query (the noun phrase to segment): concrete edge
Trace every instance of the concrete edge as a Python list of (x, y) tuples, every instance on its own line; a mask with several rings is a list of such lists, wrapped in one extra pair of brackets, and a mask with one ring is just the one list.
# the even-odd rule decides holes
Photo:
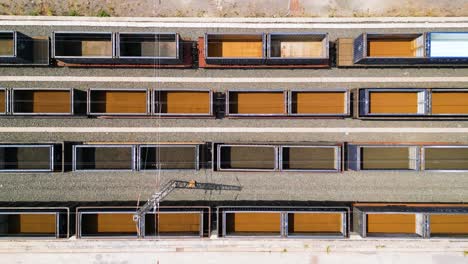
[(172, 23), (176, 22), (219, 23), (361, 23), (365, 22), (378, 23), (399, 22), (414, 23), (429, 22), (434, 23), (457, 22), (468, 22), (468, 17), (343, 17), (323, 18), (313, 17), (315, 18), (301, 17), (265, 17), (260, 18), (254, 17), (250, 18), (246, 17), (230, 17), (226, 18), (222, 17), (95, 17), (73, 16), (14, 16), (4, 15), (0, 17), (0, 21), (6, 21), (10, 20), (19, 21), (84, 21), (121, 22), (159, 22)]
[(33, 240), (17, 241), (11, 240), (0, 242), (0, 253), (24, 253), (51, 252), (82, 253), (95, 252), (99, 250), (106, 250), (106, 252), (121, 252), (125, 246), (124, 252), (176, 252), (223, 252), (309, 252), (338, 253), (349, 252), (353, 253), (376, 252), (424, 252), (428, 253), (453, 252), (464, 256), (468, 243), (467, 239), (432, 239), (428, 240), (418, 239), (344, 239), (340, 240), (328, 239), (244, 239), (192, 239), (142, 240), (107, 239), (95, 240), (91, 239), (73, 240), (51, 240), (47, 241)]
[(123, 76), (100, 76), (96, 77), (92, 76), (10, 76), (0, 75), (0, 82), (89, 82), (104, 82), (155, 83), (359, 83), (363, 82), (368, 83), (391, 83), (395, 82), (418, 83), (430, 82), (433, 83), (468, 83), (468, 76), (461, 77), (401, 77), (397, 76), (391, 77), (307, 77), (286, 77), (282, 78), (272, 77), (187, 77), (132, 77), (131, 79)]

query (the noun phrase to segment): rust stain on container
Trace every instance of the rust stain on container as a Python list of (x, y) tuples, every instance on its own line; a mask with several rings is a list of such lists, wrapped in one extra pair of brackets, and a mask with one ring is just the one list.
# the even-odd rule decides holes
[(418, 92), (370, 92), (370, 113), (377, 114), (414, 114), (418, 113)]
[(15, 90), (14, 93), (14, 111), (18, 113), (71, 113), (71, 95), (69, 91), (63, 91), (39, 90), (35, 91), (31, 90)]
[(306, 169), (315, 170), (313, 169), (322, 170), (332, 170), (336, 169), (336, 163), (335, 150), (334, 148), (306, 147), (287, 147), (283, 149), (283, 169)]
[(229, 92), (230, 107), (230, 113), (239, 114), (285, 114), (285, 100), (283, 92)]
[(468, 114), (468, 92), (458, 92), (446, 91), (448, 92), (440, 91), (432, 91), (432, 114)]
[(377, 233), (400, 234), (414, 234), (416, 231), (416, 214), (367, 214), (367, 233)]
[(362, 147), (361, 150), (361, 165), (362, 169), (410, 169), (410, 155), (408, 147)]
[(146, 91), (92, 91), (91, 102), (92, 112), (97, 113), (134, 113), (145, 114), (147, 111), (147, 102)]
[(289, 233), (342, 233), (342, 215), (337, 213), (294, 213), (288, 215)]
[(261, 37), (241, 36), (224, 36), (208, 40), (208, 57), (238, 58), (261, 58), (263, 55), (263, 42)]
[(442, 147), (438, 148), (424, 148), (424, 165), (425, 169), (442, 170), (468, 170), (468, 148), (445, 148)]
[(97, 233), (137, 233), (135, 222), (133, 220), (133, 214), (125, 213), (115, 213), (111, 214), (97, 214)]
[(450, 215), (430, 215), (430, 228), (431, 234), (449, 234), (468, 235), (468, 215), (464, 214), (454, 214)]
[(6, 101), (5, 101), (6, 99), (5, 92), (4, 90), (0, 90), (0, 113), (2, 113), (6, 112)]
[(227, 233), (280, 233), (280, 213), (231, 213), (226, 215), (226, 227)]
[(298, 114), (345, 114), (345, 98), (346, 94), (343, 92), (292, 92), (292, 112)]
[(210, 93), (207, 91), (163, 91), (161, 92), (156, 92), (159, 96), (160, 105), (161, 109), (160, 108), (161, 113), (188, 114), (210, 114)]
[(416, 47), (414, 39), (375, 39), (373, 40), (368, 40), (368, 55), (371, 57), (416, 57)]
[(273, 147), (259, 147), (251, 146), (253, 147), (239, 146), (231, 146), (227, 147), (221, 147), (221, 153), (217, 154), (221, 156), (221, 169), (266, 169), (273, 170), (275, 167), (275, 151)]
[(200, 230), (200, 213), (163, 213), (158, 216), (159, 223), (158, 225), (160, 233), (188, 233), (186, 232), (193, 233), (198, 233)]

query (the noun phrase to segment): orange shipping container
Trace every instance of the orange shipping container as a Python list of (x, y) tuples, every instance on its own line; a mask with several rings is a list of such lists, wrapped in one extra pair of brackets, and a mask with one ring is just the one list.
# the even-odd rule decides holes
[(0, 90), (0, 113), (5, 113), (6, 111), (6, 94), (5, 90)]
[(159, 109), (154, 112), (158, 113), (173, 114), (203, 114), (207, 115), (210, 114), (211, 105), (210, 95), (210, 91), (156, 91), (158, 98), (159, 103), (158, 108)]
[(375, 92), (370, 92), (370, 113), (375, 114), (418, 114), (418, 92), (393, 92), (389, 91), (381, 92), (377, 92), (373, 91)]
[(291, 108), (293, 114), (331, 114), (342, 115), (347, 114), (346, 107), (346, 92), (297, 92), (292, 92), (292, 110)]
[(288, 218), (289, 228), (289, 233), (342, 233), (342, 215), (339, 213), (290, 213)]
[(430, 216), (430, 229), (431, 235), (442, 235), (446, 234), (461, 235), (468, 235), (468, 215), (464, 214), (440, 215), (434, 214)]
[(133, 220), (133, 214), (127, 213), (114, 213), (110, 214), (97, 214), (97, 233), (137, 233), (136, 224)]
[(229, 92), (229, 114), (251, 114), (253, 115), (258, 114), (262, 115), (263, 114), (285, 114), (285, 94), (282, 92), (249, 92)]
[(71, 90), (13, 90), (14, 95), (13, 104), (13, 108), (15, 113), (56, 113), (61, 114), (72, 113), (71, 96)]
[(455, 114), (464, 115), (468, 114), (468, 92), (444, 91), (432, 91), (432, 114), (446, 114), (444, 115)]
[(158, 227), (160, 233), (197, 233), (201, 230), (200, 229), (201, 222), (200, 221), (201, 218), (199, 213), (161, 213), (158, 217), (159, 222)]
[(374, 233), (397, 234), (412, 234), (416, 233), (416, 214), (410, 214), (386, 213), (384, 214), (367, 214), (367, 233)]
[(269, 213), (243, 213), (230, 213), (226, 214), (226, 232), (229, 234), (244, 233), (257, 234), (268, 234), (272, 233), (280, 235), (281, 225), (281, 217), (280, 213), (273, 212)]
[(147, 91), (126, 91), (96, 90), (92, 90), (90, 98), (91, 102), (91, 113), (120, 114), (147, 114)]

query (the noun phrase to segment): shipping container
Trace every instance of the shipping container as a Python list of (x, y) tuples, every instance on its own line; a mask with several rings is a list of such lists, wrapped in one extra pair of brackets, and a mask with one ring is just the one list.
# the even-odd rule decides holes
[(456, 116), (454, 117), (463, 116), (468, 116), (468, 89), (431, 89), (431, 115), (436, 116)]
[(285, 171), (310, 171), (337, 172), (341, 171), (341, 146), (318, 146), (286, 145), (281, 145), (279, 149), (280, 170)]
[(363, 33), (354, 40), (354, 63), (371, 64), (416, 64), (425, 62), (425, 34), (383, 34)]
[(138, 145), (138, 158), (139, 164), (138, 166), (139, 170), (198, 170), (200, 167), (200, 160), (201, 154), (200, 145), (180, 144), (160, 144), (154, 145)]
[(417, 209), (406, 208), (405, 206), (377, 206), (363, 207), (353, 207), (354, 215), (354, 230), (359, 233), (363, 237), (426, 237), (425, 215)]
[(282, 236), (282, 218), (281, 212), (277, 211), (259, 212), (253, 211), (248, 212), (242, 211), (225, 211), (223, 214), (223, 237), (246, 236), (273, 236), (278, 237)]
[(358, 95), (359, 105), (359, 117), (366, 118), (405, 118), (410, 119), (414, 118), (431, 119), (455, 119), (468, 116), (468, 89), (457, 89), (437, 88), (433, 89), (423, 88), (404, 88), (382, 89), (366, 88), (364, 89), (359, 89)]
[(316, 143), (305, 142), (303, 143), (297, 143), (293, 145), (287, 143), (243, 144), (239, 143), (235, 144), (214, 143), (214, 148), (213, 158), (216, 163), (214, 169), (222, 171), (285, 171), (330, 172), (340, 172), (342, 169), (342, 144), (336, 143), (326, 143), (322, 142)]
[(104, 88), (90, 88), (87, 95), (88, 115), (150, 115), (150, 94), (148, 89), (122, 89), (114, 88), (110, 89)]
[[(0, 31), (0, 65), (19, 65), (40, 64), (44, 64), (44, 62), (34, 58), (40, 55), (34, 54), (35, 49), (39, 49), (35, 45), (36, 41), (32, 38), (20, 32), (14, 31)], [(48, 63), (48, 59), (46, 62)]]
[(267, 63), (272, 64), (320, 64), (329, 65), (329, 42), (327, 33), (270, 33), (267, 37)]
[(0, 210), (0, 239), (3, 238), (9, 239), (16, 238), (26, 239), (37, 238), (46, 238), (50, 239), (61, 238), (68, 238), (69, 234), (69, 212), (68, 208), (52, 207), (2, 207)]
[(468, 236), (468, 206), (457, 204), (438, 204), (355, 204), (353, 210), (354, 230), (358, 232), (362, 237), (373, 236), (405, 236), (429, 238), (432, 237), (450, 237), (452, 238)]
[(359, 89), (359, 110), (360, 116), (367, 117), (392, 117), (396, 116), (403, 117), (411, 117), (427, 115), (429, 111), (428, 102), (428, 93), (427, 89), (404, 89), (397, 88), (393, 89)]
[(9, 98), (7, 89), (3, 88), (0, 88), (0, 115), (6, 115), (9, 111), (8, 102), (7, 98)]
[(335, 89), (333, 90), (319, 90), (315, 91), (309, 90), (292, 90), (289, 92), (288, 103), (288, 113), (292, 116), (316, 116), (320, 117), (333, 116), (344, 117), (350, 115), (350, 96), (348, 91), (343, 89)]
[(134, 32), (120, 32), (116, 34), (117, 42), (117, 57), (122, 60), (134, 63), (141, 63), (174, 64), (181, 62), (182, 52), (182, 48), (179, 43), (179, 35), (176, 33), (163, 33), (141, 32), (138, 33)]
[(61, 169), (62, 155), (61, 157), (62, 149), (61, 144), (0, 144), (0, 172), (52, 172)]
[(61, 61), (75, 63), (97, 63), (112, 62), (114, 55), (114, 34), (111, 32), (53, 32), (52, 37), (52, 58), (54, 58)]
[(422, 146), (422, 170), (439, 171), (468, 171), (468, 146)]
[(347, 153), (348, 151), (348, 169), (355, 170), (419, 170), (420, 162), (420, 156), (419, 147), (415, 145), (406, 145), (402, 144), (398, 145), (394, 144), (395, 145), (370, 145), (348, 144)]
[[(357, 66), (370, 65), (414, 65), (421, 66), (439, 64), (448, 64), (455, 65), (468, 63), (468, 32), (429, 32), (427, 33), (403, 34), (386, 34), (364, 33), (358, 36), (354, 41), (352, 51), (349, 50), (348, 39), (339, 39), (338, 56), (338, 66), (353, 66), (353, 61)], [(348, 57), (352, 52), (353, 58), (352, 63)]]
[(463, 212), (441, 213), (432, 213), (428, 215), (429, 227), (429, 233), (430, 237), (464, 237), (468, 236), (468, 211), (464, 210)]
[(325, 210), (321, 211), (317, 210), (318, 211), (291, 211), (286, 213), (287, 221), (287, 237), (294, 237), (346, 237), (347, 231), (347, 215), (345, 211), (333, 211)]
[(217, 170), (222, 171), (273, 171), (278, 169), (278, 147), (274, 145), (253, 145), (219, 144), (217, 147)]
[(117, 237), (126, 238), (167, 238), (171, 237), (178, 238), (188, 238), (209, 236), (210, 232), (210, 225), (211, 219), (210, 212), (210, 208), (205, 206), (200, 207), (192, 206), (158, 206), (157, 211), (145, 213), (141, 219), (136, 222), (134, 216), (138, 207), (122, 207), (102, 206), (100, 207), (78, 207), (76, 210), (76, 232), (77, 238), (113, 238)]
[[(149, 67), (156, 65), (166, 68), (191, 68), (193, 65), (192, 46), (192, 42), (181, 42), (179, 34), (175, 33), (141, 32), (119, 32), (115, 33), (109, 32), (54, 32), (52, 36), (52, 58), (57, 59), (57, 66), (82, 67), (91, 66), (100, 67)], [(186, 48), (186, 52), (182, 51)]]
[(233, 117), (263, 116), (285, 116), (287, 113), (287, 92), (282, 90), (232, 90), (226, 92), (226, 115)]
[(0, 31), (0, 58), (12, 58), (16, 57), (17, 52), (16, 48), (17, 48), (16, 42), (17, 40), (16, 35), (16, 31)]
[(97, 210), (95, 211), (77, 211), (77, 237), (80, 238), (112, 237), (123, 237), (127, 238), (130, 237), (137, 238), (138, 234), (137, 225), (134, 221), (133, 218), (135, 211), (125, 210), (117, 210), (111, 211)]
[(159, 116), (213, 116), (213, 94), (211, 90), (205, 89), (163, 89), (153, 90), (153, 114)]
[(396, 235), (417, 235), (417, 226), (418, 218), (420, 218), (420, 214), (408, 213), (366, 213), (366, 232), (367, 236)]
[(468, 63), (468, 32), (427, 32), (426, 47), (426, 51), (429, 62), (432, 63), (445, 64), (443, 63), (453, 64), (464, 63)]
[(228, 34), (220, 33), (206, 33), (204, 36), (204, 50), (206, 63), (211, 64), (260, 64), (264, 62), (265, 58), (265, 34), (263, 33)]
[(144, 238), (154, 237), (204, 237), (204, 218), (203, 211), (190, 211), (187, 209), (181, 209), (176, 211), (160, 211), (157, 213), (151, 213), (145, 214), (145, 233)]
[(72, 168), (75, 171), (131, 171), (135, 170), (135, 165), (136, 151), (134, 145), (102, 144), (87, 144), (83, 145), (73, 145)]
[(13, 88), (11, 91), (11, 113), (14, 115), (74, 115), (73, 98), (73, 89), (61, 88)]
[(217, 206), (218, 224), (218, 235), (224, 237), (267, 237), (300, 238), (343, 238), (348, 236), (349, 208), (345, 207), (303, 207), (299, 206), (291, 207), (279, 206), (275, 207), (253, 206)]

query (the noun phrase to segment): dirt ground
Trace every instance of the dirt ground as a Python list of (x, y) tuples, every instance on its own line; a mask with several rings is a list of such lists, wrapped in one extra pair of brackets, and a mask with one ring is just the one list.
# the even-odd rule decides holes
[(286, 17), (290, 16), (297, 17), (369, 17), (392, 16), (402, 17), (411, 16), (468, 16), (468, 1), (463, 0), (337, 0), (0, 0), (0, 15), (24, 15), (89, 16), (116, 16), (139, 17)]

